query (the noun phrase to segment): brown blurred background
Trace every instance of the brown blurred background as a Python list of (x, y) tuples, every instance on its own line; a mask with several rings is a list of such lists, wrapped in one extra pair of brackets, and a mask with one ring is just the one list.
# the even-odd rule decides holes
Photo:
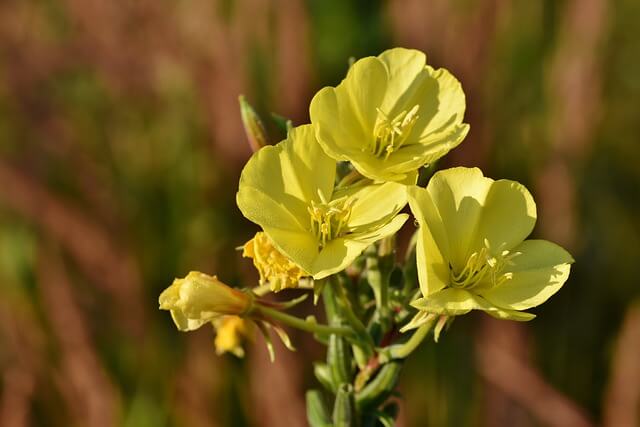
[(244, 361), (215, 355), (209, 328), (190, 334), (177, 333), (167, 313), (157, 311), (157, 295), (176, 277), (194, 269), (215, 273), (229, 283), (248, 286), (256, 277), (235, 249), (257, 229), (241, 217), (234, 200), (240, 169), (250, 154), (239, 119), (237, 96), (243, 92), (263, 113), (276, 112), (299, 124), (308, 121), (308, 101), (319, 87), (340, 82), (350, 58), (376, 54), (393, 45), (424, 49), (432, 66), (449, 68), (463, 82), (471, 135), (439, 165), (479, 165), (488, 176), (516, 179), (528, 185), (539, 204), (539, 221), (534, 235), (563, 243), (577, 258), (569, 283), (526, 324), (493, 321), (480, 314), (458, 319), (439, 345), (427, 344), (409, 362), (400, 385), (404, 394), (401, 426), (587, 426), (630, 427), (640, 425), (640, 52), (640, 3), (636, 0), (461, 0), (407, 1), (323, 0), (3, 0), (0, 4), (0, 426), (185, 427), (226, 426), (304, 426), (303, 389), (314, 384), (309, 361), (321, 357), (321, 348), (303, 335), (292, 335), (300, 349), (294, 355), (281, 349), (273, 366), (258, 342)]

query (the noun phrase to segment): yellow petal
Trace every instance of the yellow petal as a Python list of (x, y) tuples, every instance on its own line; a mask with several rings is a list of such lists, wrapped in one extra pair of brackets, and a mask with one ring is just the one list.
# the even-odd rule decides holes
[(442, 219), (432, 200), (430, 193), (425, 189), (415, 186), (408, 189), (409, 202), (411, 210), (419, 225), (417, 239), (416, 254), (418, 277), (422, 294), (428, 296), (448, 286), (450, 273), (448, 258), (449, 250), (449, 243)]
[(264, 230), (271, 240), (276, 248), (301, 268), (305, 273), (312, 274), (313, 263), (319, 252), (319, 248), (317, 239), (307, 231), (292, 231), (275, 228), (267, 228), (264, 228)]
[[(426, 60), (426, 55), (422, 52), (414, 49), (398, 48), (394, 48), (385, 51), (378, 56), (379, 60), (387, 67), (388, 79), (387, 88), (384, 101), (381, 107), (383, 111), (394, 115), (405, 109), (411, 101), (409, 98), (415, 98), (414, 94), (419, 90), (429, 73), (425, 70)], [(409, 107), (410, 108), (417, 103), (414, 101)]]
[(536, 221), (536, 205), (530, 193), (524, 186), (517, 182), (508, 180), (500, 180), (492, 183), (491, 187), (485, 199), (480, 220), (477, 226), (475, 235), (477, 240), (471, 246), (480, 249), (484, 244), (484, 238), (489, 242), (489, 246), (493, 251), (510, 250), (522, 242), (532, 231)]
[(387, 71), (381, 61), (374, 57), (368, 57), (358, 61), (352, 66), (343, 82), (335, 88), (331, 87), (326, 87), (319, 91), (311, 101), (310, 110), (311, 121), (316, 127), (318, 140), (324, 149), (329, 155), (338, 160), (345, 160), (352, 155), (358, 155), (363, 144), (367, 145), (373, 137), (371, 131), (375, 124), (378, 113), (376, 109), (383, 101), (387, 82)]
[(355, 201), (351, 211), (351, 215), (348, 225), (350, 229), (355, 229), (359, 227), (366, 226), (373, 224), (386, 223), (401, 210), (403, 209), (407, 202), (407, 195), (406, 186), (392, 182), (387, 183), (367, 186), (360, 189), (352, 195)]
[(449, 243), (449, 260), (455, 269), (461, 269), (466, 263), (469, 254), (473, 251), (472, 244), (479, 240), (475, 233), (481, 217), (483, 207), (487, 195), (494, 180), (484, 177), (480, 169), (458, 167), (437, 172), (431, 179), (427, 187), (441, 218)]
[(310, 272), (316, 280), (324, 278), (343, 270), (349, 265), (369, 246), (375, 242), (385, 237), (395, 234), (402, 226), (409, 217), (405, 214), (400, 214), (395, 217), (387, 224), (374, 230), (369, 232), (351, 235), (348, 237), (335, 239), (320, 251), (311, 268)]
[(559, 290), (568, 278), (573, 259), (569, 253), (554, 243), (543, 240), (527, 240), (513, 250), (521, 254), (512, 259), (513, 265), (508, 267), (504, 272), (512, 274), (512, 278), (503, 282), (499, 285), (482, 292), (484, 298), (496, 305), (515, 310), (523, 310), (540, 305)]
[(442, 68), (434, 71), (431, 67), (427, 67), (430, 77), (435, 83), (437, 87), (434, 91), (437, 95), (437, 101), (431, 109), (421, 109), (421, 119), (416, 124), (414, 131), (420, 134), (420, 140), (424, 142), (432, 140), (433, 136), (441, 133), (449, 127), (460, 125), (462, 122), (466, 105), (465, 95), (459, 81), (448, 71)]
[(286, 140), (274, 146), (264, 147), (255, 153), (244, 167), (240, 181), (237, 202), (240, 209), (247, 218), (263, 227), (281, 228), (287, 230), (294, 230), (306, 227), (308, 223), (308, 205), (311, 200), (318, 201), (322, 198), (330, 199), (332, 193), (335, 177), (335, 161), (325, 154), (316, 141), (314, 131), (311, 125), (305, 125), (293, 129)]
[(500, 308), (488, 302), (481, 297), (462, 289), (447, 288), (433, 294), (426, 298), (422, 298), (413, 302), (411, 305), (421, 310), (432, 313), (454, 316), (465, 314), (472, 310), (482, 310), (496, 318), (520, 321), (527, 321), (535, 318), (535, 315), (529, 313)]

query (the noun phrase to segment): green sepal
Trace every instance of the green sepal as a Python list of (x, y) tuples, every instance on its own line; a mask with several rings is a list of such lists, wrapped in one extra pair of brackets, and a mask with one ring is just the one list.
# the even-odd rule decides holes
[(368, 362), (368, 359), (366, 353), (359, 346), (353, 345), (352, 344), (351, 350), (352, 348), (352, 353), (357, 366), (361, 370), (365, 368)]
[(393, 401), (385, 405), (382, 411), (384, 413), (391, 417), (395, 420), (399, 414), (400, 408), (397, 402)]
[(239, 95), (239, 99), (240, 109), (242, 122), (245, 130), (246, 135), (253, 150), (256, 151), (269, 144), (269, 143), (265, 129), (259, 116), (243, 95)]
[(392, 394), (393, 390), (397, 384), (402, 365), (400, 361), (391, 361), (383, 366), (372, 380), (356, 394), (356, 405), (359, 411), (375, 408), (381, 404)]
[(284, 135), (287, 135), (289, 131), (293, 128), (292, 120), (273, 112), (271, 114), (271, 118), (274, 123), (280, 132), (281, 131)]
[(350, 350), (350, 346), (345, 339), (336, 335), (331, 335), (329, 338), (329, 344), (327, 350), (327, 363), (330, 369), (334, 389), (337, 389), (340, 384), (351, 382), (353, 375), (352, 355)]
[(332, 425), (330, 416), (322, 392), (314, 389), (306, 392), (306, 405), (307, 419), (311, 427), (331, 427)]
[(376, 411), (374, 413), (376, 417), (378, 422), (384, 427), (394, 427), (395, 425), (395, 418), (390, 415), (384, 412), (380, 412)]
[(278, 307), (278, 309), (282, 310), (286, 310), (294, 307), (306, 300), (308, 298), (308, 294), (303, 294), (301, 296), (288, 301), (283, 302), (279, 302), (277, 303)]
[(270, 360), (272, 363), (275, 362), (275, 352), (272, 340), (268, 330), (268, 323), (264, 321), (259, 321), (255, 323), (257, 324), (259, 330), (263, 336), (269, 355)]
[(353, 387), (349, 384), (342, 384), (338, 390), (334, 404), (333, 413), (333, 423), (334, 427), (355, 427), (357, 424), (357, 415), (356, 411)]
[(314, 374), (317, 380), (329, 391), (334, 393), (338, 390), (334, 385), (330, 368), (326, 363), (316, 362), (314, 365)]

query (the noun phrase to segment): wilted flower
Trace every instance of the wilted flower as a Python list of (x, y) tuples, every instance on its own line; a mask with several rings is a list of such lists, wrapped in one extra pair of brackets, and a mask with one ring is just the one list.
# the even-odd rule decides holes
[(534, 227), (536, 219), (536, 207), (532, 197), (525, 187), (515, 181), (503, 180), (496, 181), (485, 177), (478, 168), (453, 168), (436, 173), (431, 179), (426, 189), (414, 187), (409, 190), (410, 207), (420, 226), (417, 247), (417, 267), (422, 297), (411, 304), (422, 311), (414, 320), (425, 319), (427, 313), (450, 315), (464, 314), (473, 309), (483, 310), (495, 317), (517, 320), (531, 320), (535, 315), (521, 311), (540, 305), (557, 292), (568, 278), (572, 256), (559, 246), (544, 240), (525, 240)]
[(445, 69), (435, 70), (426, 64), (425, 54), (416, 50), (396, 48), (384, 52), (377, 57), (366, 57), (353, 64), (344, 80), (336, 87), (325, 87), (316, 94), (311, 103), (310, 110), (311, 120), (315, 127), (318, 140), (327, 154), (336, 160), (349, 160), (361, 174), (372, 179), (390, 181), (402, 181), (413, 185), (419, 168), (440, 158), (462, 141), (468, 132), (469, 125), (462, 123), (465, 109), (465, 97), (459, 82)]
[(204, 324), (224, 315), (241, 315), (249, 312), (253, 303), (253, 298), (250, 294), (236, 290), (219, 281), (216, 276), (210, 276), (200, 272), (192, 271), (183, 279), (175, 279), (172, 285), (162, 292), (159, 298), (160, 309), (169, 310), (178, 329), (182, 331), (189, 331), (197, 329)]
[(296, 264), (291, 261), (274, 246), (268, 236), (263, 232), (259, 232), (243, 246), (243, 257), (253, 258), (253, 262), (260, 275), (260, 285), (269, 284), (272, 291), (276, 292), (286, 288), (294, 288), (298, 286), (300, 279), (306, 275)]
[(252, 340), (255, 334), (255, 324), (251, 320), (232, 315), (215, 318), (212, 322), (216, 332), (215, 342), (216, 352), (219, 355), (229, 352), (240, 358), (245, 354), (242, 344), (245, 340)]
[(274, 146), (264, 147), (254, 154), (242, 172), (237, 199), (238, 206), (246, 217), (261, 226), (277, 249), (295, 263), (307, 274), (318, 280), (345, 269), (367, 246), (378, 240), (395, 233), (407, 219), (407, 214), (397, 214), (406, 204), (406, 187), (396, 183), (362, 185), (345, 188), (335, 188), (336, 161), (325, 154), (317, 143), (312, 125), (305, 125), (293, 129), (285, 140)]

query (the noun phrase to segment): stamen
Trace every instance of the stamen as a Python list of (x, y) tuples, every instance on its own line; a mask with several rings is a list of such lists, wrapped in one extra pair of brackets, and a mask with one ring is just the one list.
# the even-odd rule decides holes
[(468, 289), (473, 288), (481, 284), (484, 285), (496, 286), (504, 283), (512, 278), (513, 274), (509, 272), (501, 273), (507, 265), (513, 265), (512, 259), (522, 253), (518, 252), (511, 252), (507, 250), (502, 250), (502, 245), (495, 251), (498, 255), (493, 255), (489, 246), (489, 242), (485, 239), (483, 248), (469, 256), (465, 265), (460, 271), (456, 273), (451, 265), (450, 268), (451, 286), (457, 288)]
[(352, 206), (356, 199), (344, 197), (327, 203), (323, 202), (319, 203), (312, 201), (308, 208), (308, 212), (310, 216), (310, 231), (318, 238), (318, 244), (320, 248), (324, 247), (329, 242), (343, 235), (347, 232), (347, 224), (350, 218)]
[(371, 153), (378, 157), (384, 156), (386, 160), (391, 153), (398, 150), (406, 141), (410, 133), (418, 118), (418, 113), (419, 105), (415, 105), (407, 112), (406, 110), (401, 112), (392, 119), (378, 107), (377, 109), (378, 115), (374, 129), (374, 138), (370, 149)]

